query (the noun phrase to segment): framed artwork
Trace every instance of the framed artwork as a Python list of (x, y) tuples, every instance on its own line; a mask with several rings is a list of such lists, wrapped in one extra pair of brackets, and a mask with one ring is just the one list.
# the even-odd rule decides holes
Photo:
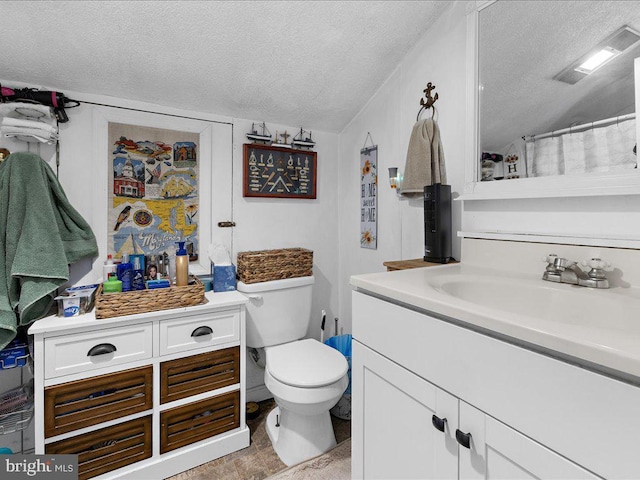
[(116, 259), (125, 254), (161, 255), (175, 252), (177, 241), (186, 241), (191, 261), (197, 260), (200, 251), (199, 234), (199, 147), (200, 139), (198, 133), (109, 122), (108, 127), (108, 205), (107, 228), (108, 235), (107, 250)]
[(371, 147), (362, 149), (360, 162), (361, 170), (361, 216), (360, 239), (361, 248), (373, 249), (377, 249), (377, 183), (378, 179), (377, 170), (377, 145)]
[(316, 199), (317, 152), (310, 151), (260, 145), (256, 144), (245, 144), (243, 155), (243, 197), (305, 198), (310, 199)]

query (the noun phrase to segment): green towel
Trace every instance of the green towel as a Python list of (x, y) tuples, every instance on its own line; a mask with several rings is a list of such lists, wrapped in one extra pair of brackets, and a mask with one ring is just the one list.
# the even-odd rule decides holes
[(37, 155), (29, 153), (12, 153), (0, 166), (0, 349), (4, 348), (15, 336), (19, 325), (26, 325), (48, 314), (57, 289), (69, 280), (69, 265), (86, 256), (98, 256), (98, 250), (94, 234), (88, 224), (69, 202), (61, 186), (49, 165)]

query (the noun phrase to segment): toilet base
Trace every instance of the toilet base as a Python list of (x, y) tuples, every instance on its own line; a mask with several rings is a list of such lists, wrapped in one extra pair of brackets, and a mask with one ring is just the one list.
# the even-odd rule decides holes
[[(324, 453), (337, 445), (329, 412), (327, 411), (317, 415), (302, 415), (276, 406), (268, 415), (266, 421), (266, 430), (275, 451), (283, 462), (288, 466), (297, 464)], [(276, 427), (277, 418), (280, 426)]]

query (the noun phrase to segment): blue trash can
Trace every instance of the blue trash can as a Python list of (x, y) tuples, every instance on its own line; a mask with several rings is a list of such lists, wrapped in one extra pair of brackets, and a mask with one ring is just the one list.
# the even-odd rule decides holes
[(348, 363), (348, 375), (349, 383), (343, 395), (335, 406), (330, 410), (331, 414), (341, 419), (350, 420), (351, 416), (351, 368), (352, 346), (352, 334), (346, 334), (337, 336), (331, 337), (324, 342), (327, 345), (337, 350), (344, 355)]

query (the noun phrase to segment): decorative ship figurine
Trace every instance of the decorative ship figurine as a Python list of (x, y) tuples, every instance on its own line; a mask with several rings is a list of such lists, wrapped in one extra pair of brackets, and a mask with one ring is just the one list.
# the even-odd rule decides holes
[(258, 133), (255, 123), (252, 123), (251, 132), (246, 134), (246, 137), (254, 142), (261, 142), (268, 145), (272, 142), (272, 137), (271, 133), (267, 128), (264, 122), (256, 126), (261, 129), (262, 133)]
[[(293, 138), (292, 142), (292, 146), (302, 148), (306, 148), (310, 150), (315, 146), (315, 142), (311, 139), (311, 132), (306, 131), (300, 128), (300, 132)], [(306, 133), (308, 133), (308, 137), (305, 136)]]
[[(272, 143), (272, 146), (279, 147), (287, 148), (291, 148), (292, 145), (287, 143), (287, 140), (291, 135), (287, 133), (286, 129), (285, 132), (279, 135), (277, 131), (276, 132), (276, 137), (275, 135), (276, 140)], [(281, 144), (278, 137), (282, 137), (283, 141)]]

